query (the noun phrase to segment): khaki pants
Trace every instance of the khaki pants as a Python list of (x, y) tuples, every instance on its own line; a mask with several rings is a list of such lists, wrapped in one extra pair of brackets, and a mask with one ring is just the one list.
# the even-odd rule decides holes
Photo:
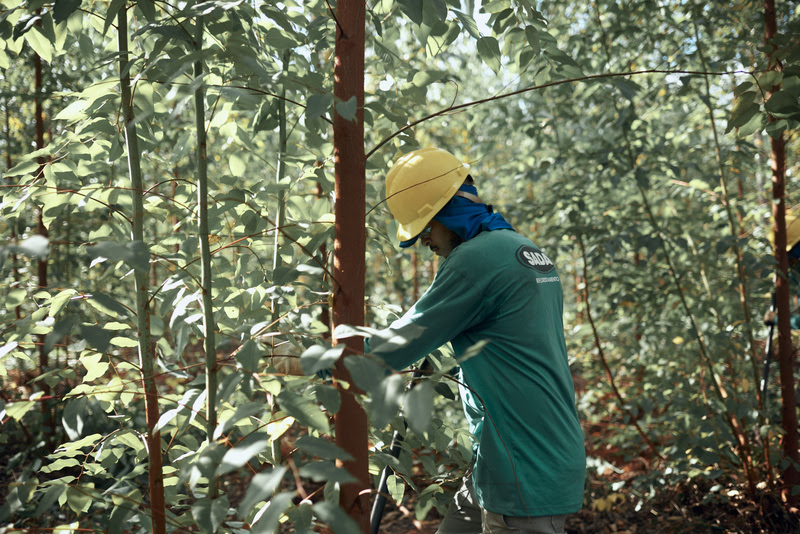
[(472, 489), (472, 477), (467, 476), (458, 492), (454, 495), (454, 501), (450, 506), (446, 515), (436, 533), (438, 534), (564, 534), (565, 515), (561, 515), (530, 517), (519, 517), (505, 516), (482, 509), (475, 500)]

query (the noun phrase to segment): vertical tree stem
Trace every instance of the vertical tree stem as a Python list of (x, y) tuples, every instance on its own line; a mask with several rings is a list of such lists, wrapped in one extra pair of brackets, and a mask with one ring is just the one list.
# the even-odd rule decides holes
[[(159, 418), (158, 393), (155, 381), (155, 354), (150, 331), (150, 322), (148, 304), (148, 270), (135, 270), (137, 324), (139, 353), (145, 399), (148, 450), (149, 458), (148, 483), (150, 498), (152, 530), (154, 534), (166, 534), (165, 509), (160, 432), (154, 430)], [(127, 155), (131, 183), (133, 212), (132, 221), (132, 241), (144, 242), (143, 180), (140, 165), (140, 154), (132, 104), (132, 96), (129, 66), (127, 6), (123, 5), (118, 14), (118, 39), (121, 97)]]
[[(798, 496), (792, 491), (800, 482), (798, 443), (798, 423), (793, 370), (794, 366), (790, 318), (790, 287), (785, 212), (786, 208), (785, 201), (786, 161), (784, 134), (780, 133), (777, 137), (771, 136), (771, 156), (774, 230), (777, 271), (775, 292), (778, 324), (778, 353), (782, 401), (783, 448), (788, 464), (782, 474), (783, 481), (782, 496), (789, 505), (795, 509), (798, 505)], [(770, 41), (777, 35), (777, 25), (774, 0), (764, 0), (765, 28), (769, 65), (769, 70), (780, 70), (780, 65), (774, 57), (775, 48)], [(780, 87), (776, 86), (769, 89), (768, 98)], [(774, 122), (775, 118), (770, 116), (769, 121)]]
[[(357, 101), (356, 120), (345, 119), (337, 111), (334, 115), (335, 217), (333, 316), (334, 327), (342, 324), (359, 325), (364, 324), (365, 266), (365, 163), (363, 110), (364, 96), (365, 0), (340, 0), (337, 5), (337, 28), (335, 48), (334, 83), (334, 95), (336, 102), (346, 102), (353, 98)], [(334, 420), (336, 444), (352, 455), (352, 460), (338, 463), (344, 466), (358, 481), (343, 485), (340, 495), (340, 502), (344, 509), (359, 525), (363, 532), (368, 532), (370, 507), (365, 495), (370, 485), (368, 470), (368, 427), (366, 415), (361, 405), (356, 401), (349, 373), (344, 365), (345, 355), (363, 352), (363, 340), (359, 337), (351, 337), (344, 341), (347, 349), (335, 366), (334, 379), (351, 383), (350, 389), (340, 389), (342, 405)]]
[[(195, 35), (195, 50), (199, 54), (194, 66), (196, 84), (195, 101), (197, 146), (197, 191), (198, 213), (198, 233), (201, 257), (201, 288), (204, 325), (204, 345), (207, 401), (206, 410), (206, 430), (208, 442), (212, 441), (217, 424), (217, 369), (215, 339), (215, 324), (213, 308), (211, 256), (209, 238), (208, 199), (207, 156), (207, 139), (205, 127), (205, 96), (204, 67), (202, 57), (204, 24), (202, 15), (196, 18)], [(215, 499), (218, 489), (216, 476), (209, 480), (209, 497)]]
[[(38, 53), (34, 53), (34, 100), (35, 122), (35, 138), (36, 150), (44, 149), (44, 121), (43, 104), (42, 61)], [(55, 420), (53, 412), (53, 406), (51, 402), (41, 402), (41, 408), (45, 424), (45, 437), (48, 442), (55, 435)], [(37, 260), (37, 269), (38, 289), (44, 289), (48, 287), (48, 267), (47, 258)], [(47, 372), (49, 365), (49, 360), (45, 345), (45, 335), (41, 334), (39, 338), (39, 374)], [(37, 212), (37, 234), (46, 238), (48, 237), (48, 230), (44, 223), (42, 209)], [(47, 160), (41, 155), (37, 161), (39, 166), (37, 172), (37, 177), (42, 175)], [(42, 391), (45, 397), (49, 397), (51, 393), (50, 386), (44, 381), (40, 382)], [(36, 23), (41, 26), (41, 21)]]
[[(276, 184), (280, 184), (286, 175), (286, 167), (285, 160), (288, 143), (286, 111), (286, 91), (285, 84), (282, 84), (280, 95), (278, 102), (279, 110), (279, 149), (276, 179)], [(277, 211), (275, 219), (276, 230), (274, 236), (273, 263), (272, 267), (273, 277), (276, 270), (281, 264), (280, 251), (280, 238), (285, 219), (285, 193), (284, 189), (278, 189), (278, 195)], [(273, 463), (277, 465), (281, 460), (281, 439), (271, 441), (271, 452)], [(280, 311), (277, 298), (273, 303), (272, 310), (272, 324), (278, 329), (280, 318)], [(283, 73), (288, 74), (290, 51), (286, 49), (283, 55)], [(273, 336), (271, 340), (272, 346), (273, 355), (277, 336)], [(275, 406), (274, 397), (270, 395), (270, 402), (274, 412)]]

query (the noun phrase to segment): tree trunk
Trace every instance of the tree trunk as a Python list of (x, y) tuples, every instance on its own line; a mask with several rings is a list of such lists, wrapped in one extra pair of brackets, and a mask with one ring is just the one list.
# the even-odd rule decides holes
[[(205, 103), (204, 64), (202, 59), (204, 24), (203, 15), (196, 17), (195, 34), (195, 49), (198, 56), (194, 66), (196, 88), (194, 97), (195, 103), (195, 126), (197, 138), (197, 152), (196, 156), (197, 172), (198, 231), (201, 261), (201, 286), (204, 332), (205, 372), (205, 383), (207, 395), (206, 410), (206, 426), (207, 442), (211, 444), (218, 420), (217, 407), (217, 390), (218, 384), (215, 333), (216, 326), (214, 317), (212, 287), (213, 279), (209, 235), (208, 196), (207, 155), (207, 141), (205, 121)], [(208, 482), (208, 498), (215, 499), (218, 495), (218, 477), (212, 474)]]
[[(344, 118), (337, 111), (334, 115), (335, 225), (333, 291), (333, 324), (364, 325), (365, 243), (365, 161), (363, 115), (365, 32), (365, 0), (340, 0), (337, 5), (334, 80), (334, 96), (337, 103), (346, 102), (355, 96), (358, 107), (355, 120)], [(363, 532), (368, 532), (370, 508), (366, 494), (370, 486), (368, 470), (368, 430), (366, 414), (356, 400), (351, 386), (350, 390), (340, 389), (343, 404), (335, 417), (335, 442), (352, 456), (353, 460), (341, 463), (358, 481), (343, 485), (340, 496), (340, 503), (344, 509), (358, 524)], [(359, 337), (352, 337), (343, 341), (346, 345), (345, 353), (337, 363), (334, 372), (334, 379), (351, 382), (349, 373), (343, 363), (344, 356), (363, 352), (363, 340)]]
[[(35, 136), (36, 150), (44, 149), (44, 117), (42, 101), (43, 85), (42, 80), (43, 74), (42, 60), (38, 54), (34, 52), (34, 95), (35, 123)], [(45, 438), (49, 441), (55, 434), (55, 421), (52, 403), (44, 400), (41, 405), (45, 429)], [(46, 258), (37, 261), (37, 276), (39, 289), (46, 289), (48, 285), (48, 264)], [(39, 374), (47, 372), (49, 365), (49, 360), (45, 345), (45, 335), (39, 335)], [(37, 234), (46, 238), (49, 236), (47, 228), (44, 223), (42, 209), (37, 212)], [(37, 172), (37, 176), (42, 176), (47, 161), (44, 157), (40, 156), (37, 161), (39, 166)], [(45, 381), (41, 381), (41, 387), (44, 397), (51, 397), (51, 388)]]
[[(778, 319), (778, 354), (782, 399), (783, 451), (788, 463), (782, 474), (783, 481), (782, 496), (791, 507), (797, 507), (798, 497), (793, 494), (793, 488), (800, 484), (800, 473), (797, 468), (800, 463), (800, 456), (798, 452), (798, 427), (793, 370), (794, 362), (791, 333), (790, 314), (790, 290), (788, 256), (786, 249), (787, 242), (785, 212), (785, 180), (786, 168), (785, 139), (782, 133), (777, 137), (771, 137), (771, 160), (773, 191), (773, 206), (775, 245), (775, 255), (778, 273), (775, 290)], [(780, 70), (780, 65), (773, 56), (774, 48), (770, 46), (770, 42), (777, 32), (774, 0), (764, 0), (767, 49), (769, 56), (769, 70)], [(780, 88), (777, 86), (770, 89), (767, 98)], [(770, 122), (774, 121), (774, 117), (769, 117)]]
[[(160, 432), (153, 430), (159, 418), (158, 393), (155, 381), (155, 353), (150, 331), (149, 308), (148, 270), (135, 270), (137, 324), (139, 353), (145, 402), (147, 433), (146, 441), (149, 458), (148, 480), (152, 529), (153, 534), (166, 534), (165, 509)], [(123, 5), (118, 14), (118, 39), (121, 99), (128, 163), (131, 182), (133, 214), (132, 221), (132, 240), (144, 242), (143, 230), (144, 220), (143, 195), (144, 191), (137, 134), (134, 117), (129, 69), (127, 6)]]

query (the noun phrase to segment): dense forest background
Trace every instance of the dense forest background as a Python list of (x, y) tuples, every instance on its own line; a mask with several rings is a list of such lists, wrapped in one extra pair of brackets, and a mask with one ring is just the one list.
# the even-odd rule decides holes
[[(425, 145), (445, 148), (470, 164), (481, 196), (554, 259), (564, 283), (567, 339), (588, 455), (585, 510), (567, 525), (573, 532), (794, 532), (793, 512), (799, 491), (794, 359), (787, 324), (770, 329), (761, 318), (774, 305), (788, 322), (786, 255), (769, 241), (785, 242), (783, 210), (800, 202), (797, 194), (800, 105), (800, 4), (795, 1), (594, 0), (576, 1), (493, 0), (247, 1), (0, 0), (0, 152), (0, 296), (0, 465), (0, 529), (31, 531), (361, 532), (364, 513), (343, 498), (365, 481), (351, 470), (363, 448), (373, 495), (379, 470), (392, 465), (387, 494), (413, 530), (443, 511), (473, 453), (451, 371), (458, 363), (445, 346), (428, 358), (433, 368), (410, 390), (408, 374), (383, 376), (382, 365), (338, 339), (384, 326), (414, 302), (435, 273), (436, 259), (423, 249), (399, 250), (384, 199), (383, 177), (397, 156)], [(363, 95), (340, 92), (337, 67), (353, 17), (364, 33)], [(363, 128), (362, 160), (349, 160), (334, 126)], [(342, 277), (342, 252), (352, 243), (363, 268), (360, 288)], [(350, 324), (335, 312), (339, 305), (366, 311), (364, 324)], [(363, 236), (340, 225), (347, 212), (365, 215)], [(385, 452), (395, 430), (406, 436), (398, 459)], [(343, 439), (365, 411), (370, 431)], [(363, 176), (339, 170), (348, 163), (362, 163)], [(317, 372), (335, 367), (333, 381)], [(363, 290), (364, 300), (340, 300)]]

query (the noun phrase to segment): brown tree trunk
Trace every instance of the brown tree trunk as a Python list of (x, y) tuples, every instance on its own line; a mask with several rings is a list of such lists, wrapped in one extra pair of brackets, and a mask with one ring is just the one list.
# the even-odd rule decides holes
[[(43, 85), (42, 80), (42, 61), (40, 56), (34, 52), (34, 92), (35, 136), (36, 150), (44, 149), (44, 118), (42, 100)], [(47, 440), (55, 434), (55, 421), (52, 411), (52, 406), (50, 402), (42, 401), (41, 406), (45, 424), (45, 435)], [(37, 267), (38, 289), (44, 289), (48, 287), (47, 273), (48, 269), (47, 258), (38, 260)], [(45, 373), (49, 365), (48, 355), (45, 348), (45, 335), (39, 335), (39, 373)], [(48, 231), (43, 221), (43, 214), (41, 208), (37, 214), (37, 234), (48, 238)], [(37, 176), (42, 176), (47, 159), (40, 156), (38, 162)], [(41, 381), (41, 387), (44, 397), (51, 397), (51, 390), (46, 381)]]
[[(147, 429), (146, 440), (149, 461), (148, 476), (148, 487), (151, 515), (151, 533), (156, 534), (166, 534), (166, 511), (163, 478), (163, 463), (160, 432), (155, 427), (159, 419), (158, 390), (155, 378), (155, 348), (151, 334), (149, 304), (148, 271), (136, 271), (134, 273), (136, 296), (136, 309), (139, 353), (142, 376), (142, 386), (145, 396), (145, 417)], [(143, 194), (144, 190), (140, 165), (140, 158), (131, 87), (130, 70), (126, 68), (129, 60), (128, 31), (128, 5), (122, 4), (117, 16), (120, 81), (120, 95), (129, 173), (131, 181), (132, 225), (131, 237), (135, 241), (144, 241), (143, 229), (144, 223)]]
[[(363, 115), (365, 32), (365, 0), (340, 0), (337, 5), (334, 80), (334, 96), (337, 103), (346, 102), (355, 97), (358, 106), (355, 121), (344, 118), (337, 111), (334, 116), (335, 226), (333, 288), (333, 324), (364, 325), (365, 267), (365, 161)], [(340, 503), (344, 509), (358, 524), (363, 532), (368, 532), (370, 507), (367, 496), (370, 485), (368, 470), (368, 425), (366, 415), (361, 405), (357, 402), (352, 389), (340, 389), (343, 404), (335, 417), (335, 442), (352, 456), (353, 460), (341, 463), (358, 481), (342, 486)], [(349, 354), (363, 353), (363, 340), (359, 337), (352, 337), (343, 341), (347, 347), (343, 356), (337, 363), (334, 373), (335, 380), (352, 381), (342, 359)]]
[[(783, 451), (788, 463), (782, 474), (783, 483), (782, 496), (791, 508), (797, 508), (798, 498), (792, 491), (800, 482), (800, 473), (796, 467), (800, 462), (798, 451), (798, 427), (793, 370), (794, 362), (792, 346), (790, 316), (790, 291), (788, 273), (789, 268), (786, 248), (787, 242), (785, 214), (785, 177), (786, 165), (785, 140), (782, 133), (777, 137), (771, 137), (771, 160), (773, 191), (773, 207), (775, 242), (775, 254), (778, 272), (775, 290), (778, 319), (778, 354), (782, 399)], [(780, 65), (773, 56), (774, 48), (768, 45), (777, 32), (774, 0), (764, 0), (766, 35), (769, 58), (769, 69), (780, 70)], [(768, 98), (780, 88), (776, 86), (769, 91)], [(771, 122), (776, 119), (769, 117)]]

